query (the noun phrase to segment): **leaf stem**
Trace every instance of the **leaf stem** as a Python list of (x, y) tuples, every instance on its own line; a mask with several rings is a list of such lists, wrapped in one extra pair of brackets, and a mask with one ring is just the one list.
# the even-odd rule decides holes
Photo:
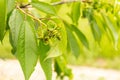
[(20, 11), (33, 19), (46, 26), (46, 24), (42, 22), (39, 18), (37, 18), (30, 14), (26, 12), (18, 6), (15, 7), (20, 10)]
[(63, 1), (65, 0), (57, 2), (52, 3), (53, 6), (64, 4), (69, 3), (77, 2), (77, 0), (67, 1)]
[(54, 5), (53, 6), (59, 5), (71, 3), (78, 2), (88, 3), (92, 3), (92, 1), (88, 0), (62, 0), (64, 1), (55, 2), (50, 5)]

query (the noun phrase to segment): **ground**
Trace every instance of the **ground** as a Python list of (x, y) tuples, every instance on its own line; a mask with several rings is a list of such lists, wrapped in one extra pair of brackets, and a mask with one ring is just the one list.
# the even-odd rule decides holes
[[(68, 66), (72, 68), (74, 75), (74, 79), (72, 80), (120, 80), (120, 71), (115, 70), (107, 69), (94, 68), (83, 66)], [(17, 60), (0, 60), (0, 80), (24, 80), (24, 77), (21, 69), (19, 64)], [(45, 80), (45, 77), (43, 72), (39, 64), (37, 64), (37, 67), (36, 65), (35, 70), (30, 79), (31, 80)], [(55, 78), (56, 74), (54, 72), (53, 79), (53, 80), (57, 80)]]

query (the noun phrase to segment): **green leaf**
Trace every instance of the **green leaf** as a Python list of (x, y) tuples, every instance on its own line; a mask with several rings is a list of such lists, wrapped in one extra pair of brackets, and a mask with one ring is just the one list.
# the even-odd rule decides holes
[[(60, 29), (59, 28), (60, 38), (59, 42), (58, 40), (54, 42), (53, 41), (53, 46), (51, 46), (51, 48), (48, 53), (48, 57), (47, 55), (46, 59), (53, 57), (56, 57), (61, 55), (61, 54), (65, 52), (67, 45), (67, 36), (65, 28), (63, 22), (56, 18), (52, 20), (57, 24), (57, 25)], [(64, 45), (64, 46), (63, 47), (63, 45)]]
[(120, 14), (118, 14), (117, 16), (116, 14), (117, 22), (117, 26), (120, 27)]
[(18, 1), (20, 3), (26, 3), (30, 0), (15, 0)]
[(72, 52), (75, 56), (77, 58), (80, 54), (80, 47), (76, 38), (72, 31), (68, 28), (66, 28), (68, 37), (68, 41)]
[(13, 48), (13, 51), (15, 55), (15, 53), (17, 48), (18, 38), (20, 27), (23, 22), (23, 17), (21, 13), (16, 9), (14, 9), (11, 15), (9, 20), (10, 34), (10, 41)]
[(102, 15), (109, 30), (112, 37), (113, 42), (114, 40), (115, 49), (117, 49), (118, 39), (119, 36), (116, 30), (114, 25), (111, 20), (110, 20), (108, 16), (106, 16), (103, 12)]
[(117, 22), (116, 15), (112, 14), (113, 13), (108, 13), (108, 17), (109, 19), (113, 25), (116, 30), (118, 26), (117, 27)]
[(94, 13), (92, 9), (88, 9), (88, 15), (87, 15), (91, 28), (94, 38), (96, 41), (100, 42), (102, 34), (100, 29), (93, 15), (94, 15)]
[(100, 29), (102, 32), (106, 32), (106, 27), (104, 21), (104, 20), (101, 15), (101, 14), (96, 13), (95, 15), (94, 13), (94, 18), (97, 24), (100, 28)]
[(6, 25), (6, 29), (7, 31), (10, 27), (9, 26), (9, 19), (13, 10), (14, 10), (15, 6), (15, 0), (8, 0), (7, 3), (7, 20)]
[(33, 2), (31, 3), (33, 7), (39, 10), (48, 14), (55, 15), (56, 15), (56, 12), (53, 6), (47, 3), (38, 1)]
[(71, 13), (71, 17), (73, 21), (73, 24), (74, 22), (77, 26), (78, 25), (78, 21), (80, 16), (80, 2), (75, 2), (74, 4), (73, 2)]
[(7, 1), (5, 0), (0, 0), (0, 40), (2, 41), (5, 33), (6, 25), (7, 13), (6, 15), (7, 11)]
[(35, 2), (39, 0), (37, 0), (32, 0), (32, 2)]
[(15, 0), (8, 0), (7, 5), (7, 10), (8, 8), (7, 13), (8, 15), (15, 7)]
[(68, 39), (68, 43), (72, 52), (76, 58), (80, 55), (80, 48), (77, 38), (76, 40), (76, 36), (73, 34), (73, 30), (71, 29), (71, 25), (69, 25), (65, 20), (64, 23), (66, 28), (67, 34), (67, 39), (68, 37), (67, 41)]
[(68, 76), (71, 80), (73, 77), (71, 69), (70, 70), (67, 66), (67, 64), (64, 58), (64, 57), (61, 56), (55, 59), (55, 66), (54, 64), (55, 68), (55, 72), (56, 71), (58, 76), (63, 77)]
[(39, 46), (39, 51), (40, 55), (39, 60), (40, 58), (40, 63), (44, 72), (46, 76), (46, 80), (52, 80), (52, 59), (43, 60), (47, 57), (48, 50), (49, 51), (50, 50), (50, 46), (49, 45), (45, 45), (43, 41), (41, 40), (40, 39)]
[(85, 36), (76, 26), (72, 25), (71, 24), (71, 29), (76, 33), (79, 39), (86, 48), (89, 49), (89, 44), (87, 38)]
[(34, 70), (34, 68), (37, 62), (37, 54), (38, 52), (37, 41), (34, 29), (33, 23), (26, 15), (26, 17), (21, 26), (20, 27), (18, 39), (17, 46), (17, 51), (16, 56), (18, 59), (20, 63), (25, 76), (25, 80), (29, 80), (29, 78), (31, 74)]
[(96, 41), (100, 42), (102, 34), (101, 35), (101, 31), (98, 25), (95, 20), (91, 20), (93, 21), (90, 21), (91, 29), (94, 37)]
[(57, 60), (55, 60), (54, 67), (57, 74), (57, 76), (61, 76), (62, 71), (63, 73), (63, 68), (61, 68), (57, 62)]

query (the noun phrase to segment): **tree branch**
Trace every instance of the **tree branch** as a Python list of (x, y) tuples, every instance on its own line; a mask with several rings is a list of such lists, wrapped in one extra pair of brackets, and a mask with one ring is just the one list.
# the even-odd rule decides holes
[(76, 2), (79, 2), (76, 0), (72, 0), (70, 1), (61, 1), (53, 3), (51, 4), (54, 6), (64, 4)]
[(46, 26), (46, 24), (45, 24), (38, 18), (37, 18), (30, 14), (26, 12), (18, 6), (16, 6), (16, 8), (26, 15), (37, 21), (42, 24)]
[(25, 8), (31, 5), (29, 4), (24, 5), (20, 6), (20, 8)]
[(64, 1), (55, 2), (51, 4), (51, 5), (55, 6), (58, 5), (71, 3), (78, 2), (88, 3), (92, 3), (92, 1), (90, 0), (68, 0), (66, 1), (62, 0)]

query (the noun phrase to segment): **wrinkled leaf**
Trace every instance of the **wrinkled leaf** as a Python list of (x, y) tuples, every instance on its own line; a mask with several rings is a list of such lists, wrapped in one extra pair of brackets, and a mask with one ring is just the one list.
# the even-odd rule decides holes
[(87, 38), (85, 36), (76, 26), (72, 25), (71, 24), (71, 29), (76, 33), (79, 39), (86, 48), (89, 49), (89, 44)]
[(38, 50), (37, 45), (36, 35), (35, 35), (33, 23), (30, 19), (26, 17), (26, 21), (25, 19), (24, 21), (20, 27), (18, 39), (17, 46), (17, 51), (16, 56), (18, 59), (20, 63), (23, 70), (25, 76), (25, 80), (29, 80), (29, 78), (31, 74), (34, 70), (34, 68), (37, 62), (37, 54)]
[(45, 45), (43, 41), (41, 40), (40, 39), (39, 46), (39, 51), (40, 55), (39, 60), (40, 58), (40, 63), (46, 76), (46, 80), (52, 80), (52, 60), (51, 59), (43, 60), (46, 58), (47, 54), (50, 49), (50, 46), (49, 45)]
[(74, 22), (77, 26), (80, 15), (80, 2), (75, 2), (74, 4), (73, 2), (71, 13), (71, 17), (73, 21), (73, 24)]
[(53, 6), (47, 3), (38, 1), (33, 2), (31, 3), (33, 7), (39, 10), (48, 14), (55, 15), (56, 15), (56, 12)]
[(23, 22), (23, 17), (21, 13), (16, 9), (14, 9), (11, 15), (9, 20), (10, 32), (10, 41), (13, 48), (13, 53), (15, 54), (17, 48), (18, 38), (20, 27)]
[(5, 0), (0, 0), (0, 39), (2, 42), (5, 32), (6, 27), (6, 23), (7, 13), (6, 15), (7, 11), (7, 1)]

